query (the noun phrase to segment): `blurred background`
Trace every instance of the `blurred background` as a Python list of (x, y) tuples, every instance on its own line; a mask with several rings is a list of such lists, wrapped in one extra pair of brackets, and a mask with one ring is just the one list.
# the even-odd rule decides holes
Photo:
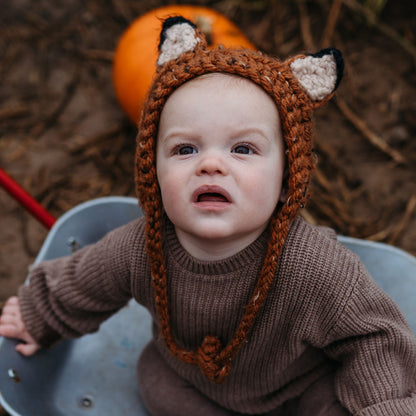
[[(315, 52), (323, 47), (334, 46), (342, 50), (346, 64), (345, 77), (334, 100), (315, 113), (316, 132), (314, 137), (319, 163), (312, 189), (313, 198), (302, 214), (311, 223), (331, 225), (341, 234), (394, 244), (415, 255), (416, 249), (416, 2), (409, 0), (231, 0), (208, 1), (185, 2), (209, 7), (222, 13), (239, 26), (250, 40), (260, 49), (283, 58), (302, 52)], [(115, 48), (121, 35), (135, 18), (159, 6), (184, 2), (148, 0), (9, 0), (2, 5), (0, 23), (0, 167), (11, 176), (54, 216), (58, 217), (74, 206), (89, 199), (109, 195), (135, 196), (133, 167), (136, 129), (118, 105), (112, 82), (112, 64)], [(46, 229), (0, 187), (0, 308), (23, 281), (47, 233)]]

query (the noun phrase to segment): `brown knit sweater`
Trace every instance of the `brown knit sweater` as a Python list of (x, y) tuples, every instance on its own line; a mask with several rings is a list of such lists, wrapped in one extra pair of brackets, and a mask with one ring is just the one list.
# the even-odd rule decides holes
[[(222, 385), (210, 383), (197, 368), (173, 357), (159, 337), (149, 268), (144, 243), (144, 220), (140, 219), (113, 231), (96, 244), (83, 248), (72, 256), (45, 262), (32, 271), (29, 285), (21, 288), (19, 294), (24, 319), (32, 335), (45, 347), (64, 337), (75, 337), (97, 330), (101, 322), (124, 305), (132, 297), (149, 309), (154, 319), (155, 344), (170, 366), (207, 396), (224, 407), (241, 413), (254, 414), (264, 413), (279, 406), (284, 401), (300, 394), (316, 379), (337, 366), (336, 391), (341, 403), (355, 416), (397, 416), (416, 415), (416, 340), (395, 303), (374, 282), (356, 256), (337, 243), (335, 234), (327, 229), (314, 227), (297, 218), (293, 223), (280, 258), (276, 278), (265, 305), (249, 335), (248, 340), (234, 360), (231, 372)], [(197, 348), (206, 334), (216, 335), (225, 343), (231, 339), (252, 291), (261, 266), (267, 242), (266, 233), (243, 251), (223, 261), (213, 262), (198, 261), (187, 254), (178, 242), (172, 225), (167, 223), (165, 248), (173, 331), (180, 345), (188, 349)]]

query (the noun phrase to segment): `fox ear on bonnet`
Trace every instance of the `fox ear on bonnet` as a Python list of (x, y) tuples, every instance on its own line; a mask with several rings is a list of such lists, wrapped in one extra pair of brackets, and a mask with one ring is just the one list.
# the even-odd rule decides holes
[[(324, 99), (334, 91), (335, 91), (342, 77), (343, 67), (343, 62), (341, 52), (334, 48), (328, 48), (311, 55), (296, 57), (290, 61), (290, 68), (293, 74), (312, 101), (320, 101)], [(206, 44), (205, 40), (198, 30), (195, 24), (180, 16), (176, 16), (166, 20), (163, 25), (159, 47), (159, 57), (157, 61), (157, 66), (162, 66), (168, 62), (179, 57), (184, 53), (201, 48), (206, 48)]]
[[(326, 49), (312, 55), (300, 55), (281, 61), (258, 51), (220, 47), (209, 50), (204, 36), (193, 23), (180, 16), (165, 19), (161, 33), (156, 74), (142, 113), (138, 131), (136, 154), (136, 188), (138, 197), (146, 218), (146, 245), (151, 271), (156, 311), (161, 334), (170, 352), (180, 360), (199, 367), (200, 371), (213, 383), (223, 383), (230, 372), (233, 360), (244, 346), (250, 331), (273, 283), (280, 254), (284, 246), (291, 223), (309, 198), (308, 188), (315, 162), (311, 137), (312, 124), (311, 119), (313, 110), (327, 102), (332, 96), (342, 77), (343, 63), (341, 52), (336, 49)], [(161, 113), (169, 96), (183, 84), (201, 75), (209, 73), (222, 73), (243, 77), (255, 83), (271, 96), (278, 110), (286, 149), (288, 177), (286, 185), (287, 198), (285, 203), (276, 207), (269, 224), (269, 238), (265, 258), (253, 292), (244, 310), (243, 316), (232, 339), (221, 340), (214, 334), (207, 334), (200, 345), (189, 349), (179, 345), (172, 330), (170, 314), (166, 269), (163, 251), (163, 227), (164, 211), (156, 171), (156, 148), (158, 127)]]

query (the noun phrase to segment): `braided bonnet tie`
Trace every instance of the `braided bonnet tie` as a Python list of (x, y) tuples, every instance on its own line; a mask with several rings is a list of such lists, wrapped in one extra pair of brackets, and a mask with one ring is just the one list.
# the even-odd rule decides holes
[[(223, 49), (207, 50), (203, 35), (189, 22), (181, 18), (175, 18), (175, 23), (166, 19), (162, 32), (162, 40), (170, 36), (165, 32), (172, 26), (181, 35), (180, 25), (187, 24), (184, 51), (177, 56), (171, 57), (171, 50), (168, 59), (160, 65), (143, 111), (139, 127), (136, 155), (136, 188), (139, 199), (146, 216), (146, 246), (150, 264), (156, 309), (161, 333), (171, 353), (182, 361), (199, 367), (201, 371), (211, 382), (222, 384), (231, 370), (232, 361), (242, 347), (264, 303), (274, 280), (279, 256), (285, 243), (291, 222), (309, 198), (308, 187), (314, 165), (314, 159), (311, 140), (311, 117), (313, 109), (329, 99), (339, 80), (339, 68), (336, 64), (336, 79), (328, 94), (318, 100), (312, 101), (295, 75), (292, 64), (295, 58), (282, 62), (254, 51)], [(270, 222), (270, 236), (263, 264), (254, 289), (240, 322), (231, 340), (225, 346), (215, 335), (207, 335), (196, 350), (190, 351), (179, 346), (172, 331), (168, 298), (167, 275), (163, 252), (163, 206), (156, 174), (156, 142), (158, 125), (164, 104), (175, 89), (186, 82), (203, 74), (213, 72), (228, 73), (250, 79), (265, 90), (273, 99), (278, 109), (286, 148), (289, 175), (286, 186), (288, 193), (287, 202), (274, 213)], [(189, 28), (193, 29), (194, 42), (190, 45)], [(295, 59), (306, 59), (303, 54)], [(175, 49), (179, 42), (175, 38)]]

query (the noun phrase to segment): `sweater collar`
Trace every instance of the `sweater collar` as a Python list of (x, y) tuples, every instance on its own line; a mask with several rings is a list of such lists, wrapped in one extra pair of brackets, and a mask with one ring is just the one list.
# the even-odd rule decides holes
[(236, 254), (221, 260), (215, 261), (205, 261), (199, 260), (189, 254), (181, 245), (177, 237), (174, 226), (169, 219), (165, 216), (165, 238), (164, 251), (168, 261), (174, 261), (182, 268), (192, 273), (208, 275), (222, 275), (235, 272), (237, 270), (242, 269), (255, 262), (262, 263), (266, 250), (269, 233), (267, 229), (251, 244)]

